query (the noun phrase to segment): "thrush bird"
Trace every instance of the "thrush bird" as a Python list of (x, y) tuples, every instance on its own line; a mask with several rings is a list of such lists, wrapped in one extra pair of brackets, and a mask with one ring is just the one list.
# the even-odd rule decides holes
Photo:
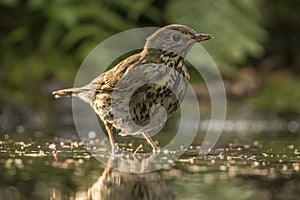
[(99, 117), (104, 122), (113, 150), (115, 146), (113, 134), (113, 128), (121, 130), (120, 135), (131, 135), (142, 134), (155, 152), (159, 149), (148, 133), (159, 126), (164, 123), (160, 116), (160, 108), (164, 107), (164, 113), (166, 118), (168, 117), (178, 109), (182, 100), (190, 77), (187, 69), (185, 66), (184, 58), (193, 45), (197, 42), (212, 39), (211, 35), (197, 33), (189, 27), (182, 25), (172, 24), (159, 29), (147, 38), (146, 42), (142, 51), (127, 58), (122, 61), (110, 70), (103, 73), (97, 77), (88, 84), (79, 88), (72, 88), (55, 91), (53, 93), (56, 98), (67, 96), (75, 96), (90, 104)]

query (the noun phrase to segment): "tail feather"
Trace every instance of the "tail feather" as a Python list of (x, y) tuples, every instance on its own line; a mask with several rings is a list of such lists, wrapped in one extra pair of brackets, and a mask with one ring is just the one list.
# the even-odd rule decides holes
[(68, 97), (74, 95), (75, 95), (82, 92), (83, 90), (80, 88), (67, 88), (69, 89), (64, 89), (55, 91), (51, 94), (53, 94), (55, 98)]

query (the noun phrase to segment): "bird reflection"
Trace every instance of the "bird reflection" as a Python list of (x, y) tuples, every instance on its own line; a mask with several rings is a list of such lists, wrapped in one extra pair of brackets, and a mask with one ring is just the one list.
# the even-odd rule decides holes
[(161, 178), (158, 173), (143, 173), (139, 174), (133, 173), (126, 173), (115, 170), (111, 168), (106, 168), (102, 175), (93, 185), (88, 191), (87, 195), (87, 199), (94, 200), (127, 200), (131, 199), (136, 200), (168, 200), (175, 199), (174, 195), (167, 186), (165, 182)]
[(102, 200), (171, 200), (175, 199), (174, 193), (170, 189), (159, 174), (157, 172), (137, 173), (133, 173), (123, 172), (116, 170), (111, 167), (106, 167), (103, 173), (93, 185), (85, 192), (76, 195), (76, 199)]

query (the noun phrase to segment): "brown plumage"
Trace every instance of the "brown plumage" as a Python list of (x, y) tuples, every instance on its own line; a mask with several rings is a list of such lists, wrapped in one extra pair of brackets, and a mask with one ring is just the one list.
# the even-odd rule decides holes
[[(164, 117), (158, 117), (164, 114), (168, 117), (178, 109), (183, 98), (189, 78), (189, 74), (185, 66), (184, 58), (194, 43), (213, 38), (207, 34), (198, 34), (193, 30), (184, 25), (174, 25), (169, 25), (158, 30), (148, 38), (142, 52), (133, 55), (127, 58), (108, 71), (100, 75), (87, 85), (80, 88), (73, 88), (60, 90), (52, 92), (56, 98), (64, 96), (76, 96), (88, 103), (93, 107), (95, 111), (103, 121), (106, 127), (112, 147), (115, 148), (112, 127), (121, 130), (121, 135), (127, 135), (142, 134), (152, 147), (155, 152), (158, 148), (149, 135), (151, 131), (164, 124)], [(160, 106), (164, 108), (165, 112), (161, 112)]]

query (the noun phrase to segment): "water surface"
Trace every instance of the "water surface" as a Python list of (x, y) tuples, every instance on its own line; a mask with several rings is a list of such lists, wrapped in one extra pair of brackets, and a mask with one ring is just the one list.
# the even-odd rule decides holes
[[(176, 161), (160, 170), (147, 173), (127, 173), (112, 169), (92, 157), (81, 142), (60, 138), (50, 142), (40, 141), (21, 141), (8, 138), (0, 140), (0, 199), (6, 200), (11, 199), (184, 199), (291, 199), (297, 199), (300, 195), (300, 148), (298, 136), (290, 133), (258, 134), (243, 141), (234, 133), (226, 135), (225, 139), (221, 137), (217, 145), (209, 155), (199, 157), (199, 145), (194, 144)], [(107, 152), (103, 150), (103, 155), (107, 156)]]

